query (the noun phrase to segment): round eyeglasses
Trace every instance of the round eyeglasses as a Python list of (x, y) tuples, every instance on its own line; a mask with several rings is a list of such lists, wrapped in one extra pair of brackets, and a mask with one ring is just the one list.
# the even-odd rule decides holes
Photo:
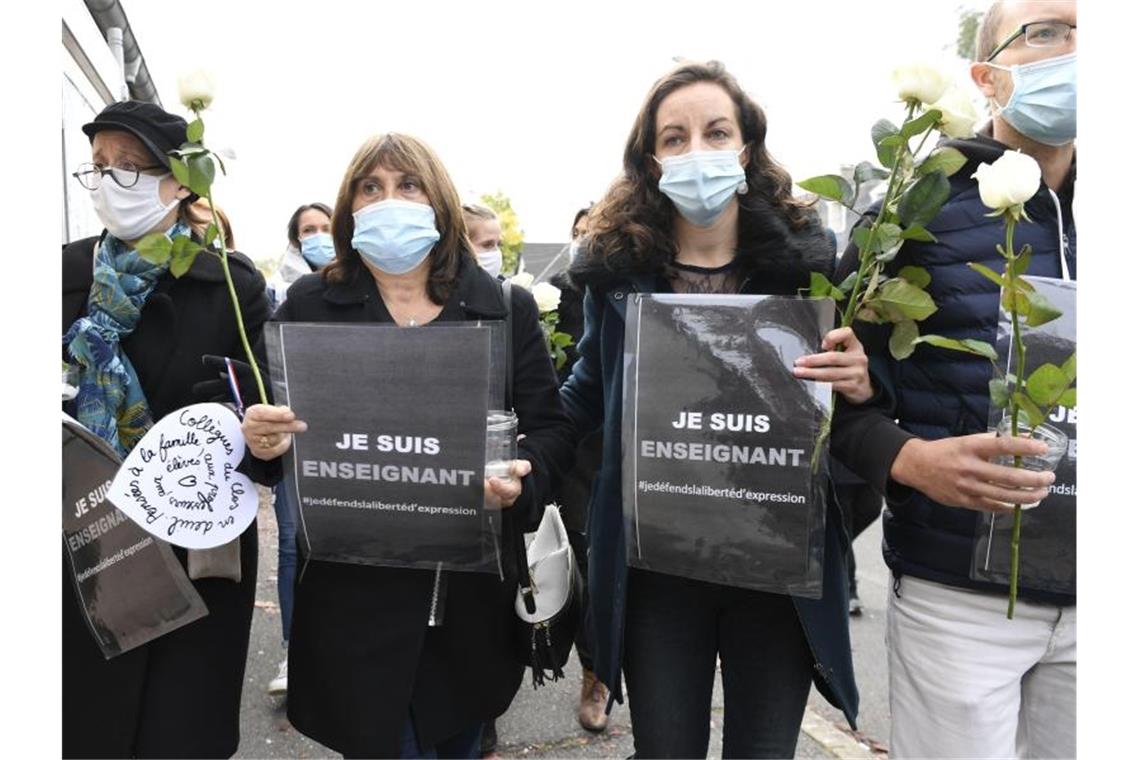
[(1072, 32), (1077, 26), (1061, 21), (1041, 21), (1024, 24), (997, 46), (985, 61), (990, 62), (1003, 50), (1024, 35), (1026, 46), (1033, 48), (1050, 48), (1059, 47), (1069, 40)]
[(124, 161), (117, 166), (105, 168), (95, 163), (85, 163), (80, 165), (72, 175), (85, 189), (94, 190), (99, 187), (105, 175), (110, 175), (113, 181), (122, 188), (128, 189), (134, 186), (138, 181), (139, 176), (142, 171), (162, 169), (167, 168), (159, 165), (139, 167), (128, 161)]

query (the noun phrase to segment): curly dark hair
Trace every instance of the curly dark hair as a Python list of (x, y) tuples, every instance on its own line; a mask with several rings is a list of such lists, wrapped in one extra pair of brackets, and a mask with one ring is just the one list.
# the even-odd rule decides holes
[(767, 127), (765, 113), (718, 61), (683, 63), (658, 80), (651, 88), (637, 116), (625, 146), (622, 173), (610, 186), (604, 198), (590, 210), (591, 238), (587, 253), (590, 260), (614, 272), (662, 272), (678, 253), (674, 232), (675, 206), (657, 187), (658, 174), (653, 162), (658, 107), (667, 96), (683, 87), (701, 82), (711, 82), (723, 88), (735, 104), (736, 115), (749, 156), (745, 172), (748, 193), (736, 196), (740, 205), (738, 258), (753, 259), (763, 256), (773, 232), (774, 213), (782, 223), (775, 226), (797, 232), (814, 221), (809, 204), (792, 199), (792, 177), (770, 157), (765, 146)]

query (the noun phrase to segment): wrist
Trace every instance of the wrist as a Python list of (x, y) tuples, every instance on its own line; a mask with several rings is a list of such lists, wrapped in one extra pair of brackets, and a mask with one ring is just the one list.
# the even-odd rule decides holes
[(917, 460), (920, 458), (927, 441), (916, 437), (908, 440), (901, 446), (890, 468), (890, 479), (902, 485), (916, 487), (915, 476), (917, 469)]

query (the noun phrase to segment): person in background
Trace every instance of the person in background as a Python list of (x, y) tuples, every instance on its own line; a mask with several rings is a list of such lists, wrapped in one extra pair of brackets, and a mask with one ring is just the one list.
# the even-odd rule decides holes
[[(483, 724), (505, 711), (520, 684), (524, 668), (515, 661), (517, 570), (513, 562), (503, 562), (504, 574), (392, 568), (309, 559), (296, 592), (290, 640), (288, 718), (299, 731), (350, 757), (478, 757)], [(390, 132), (367, 139), (347, 166), (336, 200), (332, 228), (337, 258), (328, 266), (295, 282), (273, 320), (283, 322), (387, 323), (427, 338), (436, 324), (505, 318), (509, 312), (502, 283), (479, 267), (468, 240), (458, 195), (439, 157), (418, 138)], [(486, 479), (487, 498), (503, 505), (502, 556), (512, 557), (518, 529), (534, 529), (552, 495), (556, 475), (567, 467), (573, 451), (572, 429), (559, 400), (557, 381), (542, 334), (534, 298), (522, 288), (510, 286), (512, 402), (518, 418), (519, 454), (506, 477)], [(256, 458), (276, 463), (306, 426), (286, 406), (250, 405), (243, 422), (243, 433)], [(383, 484), (376, 484), (377, 499), (386, 498)], [(441, 600), (438, 614), (433, 613), (433, 600)]]
[(287, 225), (287, 244), (284, 256), (277, 270), (270, 279), (271, 301), (276, 308), (284, 299), (288, 286), (303, 275), (315, 271), (331, 261), (334, 254), (330, 235), (332, 209), (324, 203), (314, 202), (299, 206), (292, 214)]
[[(125, 457), (157, 419), (199, 400), (194, 387), (217, 374), (202, 362), (205, 355), (244, 356), (230, 295), (218, 257), (200, 253), (182, 278), (173, 277), (168, 264), (154, 265), (139, 256), (137, 241), (152, 233), (192, 235), (202, 216), (192, 208), (196, 197), (170, 174), (166, 154), (186, 141), (187, 121), (151, 103), (128, 101), (109, 105), (82, 129), (91, 140), (92, 158), (72, 175), (89, 193), (104, 230), (101, 235), (65, 245), (62, 263), (63, 359), (79, 368), (78, 396), (64, 409)], [(111, 659), (105, 659), (81, 613), (65, 551), (62, 623), (62, 751), (64, 757), (230, 757), (239, 748), (241, 699), (257, 576), (257, 520), (241, 534), (236, 565), (217, 569), (227, 577), (203, 577), (190, 581), (209, 609), (209, 615)], [(233, 252), (227, 261), (253, 350), (260, 351), (263, 326), (269, 315), (264, 280), (246, 256)], [(181, 565), (188, 566), (188, 550), (172, 547)]]
[[(563, 477), (557, 499), (582, 579), (588, 579), (588, 549), (586, 537), (589, 503), (595, 474), (602, 462), (602, 434), (598, 431), (586, 435), (577, 446), (574, 468)], [(588, 588), (583, 595), (582, 622), (574, 643), (582, 669), (582, 678), (578, 707), (578, 721), (586, 729), (595, 733), (604, 730), (608, 721), (606, 710), (608, 691), (594, 672), (592, 637), (588, 615)], [(550, 278), (550, 283), (561, 290), (562, 295), (558, 310), (558, 323), (556, 329), (571, 336), (575, 342), (565, 349), (567, 361), (559, 371), (559, 381), (566, 382), (578, 357), (576, 346), (583, 334), (583, 294), (564, 269)], [(573, 264), (588, 228), (589, 204), (575, 213), (571, 229), (568, 267)]]
[(467, 204), (463, 206), (463, 216), (476, 258), (481, 267), (493, 276), (498, 277), (502, 274), (503, 259), (501, 249), (502, 237), (501, 226), (496, 213), (492, 210), (480, 205)]
[[(287, 653), (292, 616), (298, 552), (296, 541), (298, 514), (294, 491), (286, 481), (274, 487), (274, 508), (278, 531), (277, 588), (282, 628), (282, 645), (285, 655), (279, 665), (277, 675), (267, 684), (267, 693), (276, 697), (288, 692), (288, 657)], [(314, 202), (299, 206), (292, 214), (287, 225), (287, 235), (291, 250), (299, 251), (308, 270), (315, 272), (332, 261), (335, 255), (331, 233), (332, 209), (324, 203)]]

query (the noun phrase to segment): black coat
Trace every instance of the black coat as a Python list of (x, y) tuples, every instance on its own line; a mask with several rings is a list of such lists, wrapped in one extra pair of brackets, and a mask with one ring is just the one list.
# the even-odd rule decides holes
[[(143, 756), (230, 757), (238, 748), (240, 706), (257, 574), (257, 521), (241, 535), (242, 582), (211, 578), (193, 581), (210, 614), (171, 633), (110, 660), (105, 661), (79, 610), (68, 561), (64, 555), (62, 691), (63, 756), (68, 757), (120, 757)], [(136, 371), (154, 420), (194, 402), (191, 385), (212, 377), (201, 361), (204, 354), (244, 357), (230, 299), (219, 261), (201, 254), (180, 280), (167, 273), (160, 279), (144, 305), (137, 328), (121, 342)], [(63, 252), (62, 332), (86, 312), (93, 270), (94, 237), (65, 245)], [(229, 262), (250, 340), (259, 342), (269, 311), (264, 279), (245, 256), (236, 253)], [(186, 551), (175, 546), (174, 551), (185, 568)]]
[[(603, 455), (589, 510), (589, 603), (594, 635), (594, 671), (611, 690), (611, 700), (623, 701), (622, 679), (627, 583), (626, 544), (622, 502), (622, 443), (621, 436), (624, 363), (625, 313), (629, 295), (638, 292), (661, 292), (665, 287), (658, 270), (615, 268), (585, 253), (571, 266), (571, 277), (585, 288), (585, 333), (578, 347), (580, 357), (561, 389), (563, 401), (580, 435), (600, 428), (603, 436)], [(848, 626), (846, 554), (851, 543), (834, 498), (829, 498), (826, 520), (822, 599), (791, 597), (813, 658), (815, 685), (829, 702), (842, 710), (853, 727), (858, 713), (858, 691), (855, 683)], [(753, 232), (753, 247), (743, 260), (741, 293), (791, 295), (808, 286), (811, 271), (831, 276), (835, 257), (817, 223), (799, 231), (788, 229), (773, 211), (763, 217), (769, 227)], [(880, 397), (856, 408), (840, 400), (835, 410), (830, 450), (846, 462), (860, 445), (867, 428), (879, 419)]]
[[(410, 707), (422, 743), (431, 745), (479, 722), (491, 720), (507, 709), (520, 683), (523, 668), (512, 659), (513, 604), (517, 586), (512, 562), (504, 560), (505, 581), (485, 573), (445, 573), (444, 625), (428, 629), (427, 623), (435, 573), (425, 570), (376, 567), (307, 560), (298, 574), (289, 649), (289, 719), (299, 731), (349, 756), (396, 757)], [(554, 474), (567, 467), (573, 450), (572, 426), (560, 403), (556, 378), (539, 325), (537, 308), (530, 294), (515, 286), (512, 292), (513, 404), (519, 420), (519, 456), (531, 461), (533, 469), (515, 506), (503, 514), (503, 558), (513, 549), (509, 519), (523, 519), (532, 527), (551, 498)], [(362, 271), (348, 283), (328, 285), (319, 274), (306, 275), (292, 285), (274, 321), (333, 322), (392, 322), (371, 276)], [(471, 261), (463, 260), (455, 287), (438, 318), (430, 324), (506, 317), (501, 284)]]

